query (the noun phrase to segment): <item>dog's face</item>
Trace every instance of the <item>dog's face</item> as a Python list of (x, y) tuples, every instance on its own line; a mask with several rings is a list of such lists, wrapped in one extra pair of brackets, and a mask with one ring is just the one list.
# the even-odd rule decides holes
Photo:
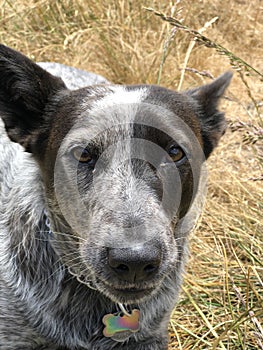
[[(98, 289), (115, 301), (128, 302), (137, 301), (156, 291), (165, 277), (176, 264), (184, 242), (177, 228), (179, 221), (183, 219), (194, 197), (194, 189), (197, 185), (203, 157), (200, 127), (193, 110), (189, 105), (189, 98), (158, 87), (118, 87), (111, 86), (88, 88), (63, 96), (56, 108), (47, 143), (39, 160), (45, 180), (54, 232), (67, 233), (67, 236), (57, 234), (55, 248), (64, 261), (76, 274), (90, 278)], [(159, 96), (166, 93), (169, 101), (161, 100)]]
[(186, 232), (182, 229), (198, 190), (203, 163), (217, 143), (225, 128), (224, 116), (216, 110), (219, 99), (230, 82), (231, 74), (226, 73), (211, 84), (182, 94), (155, 86), (95, 86), (73, 91), (66, 90), (63, 82), (47, 73), (17, 52), (2, 46), (0, 50), (0, 72), (3, 78), (0, 84), (0, 110), (10, 138), (24, 146), (26, 150), (32, 153), (38, 163), (43, 179), (48, 212), (52, 228), (51, 243), (64, 264), (81, 280), (91, 282), (95, 288), (116, 302), (135, 303), (157, 292), (172, 270), (176, 270), (184, 256)]

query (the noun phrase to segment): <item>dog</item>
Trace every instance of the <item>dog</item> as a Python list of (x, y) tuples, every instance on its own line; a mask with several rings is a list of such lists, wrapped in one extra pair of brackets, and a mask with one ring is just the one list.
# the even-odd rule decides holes
[(120, 86), (111, 84), (104, 79), (76, 69), (57, 65), (65, 74), (67, 82), (49, 73), (50, 64), (45, 63), (38, 65), (17, 51), (0, 45), (0, 193), (0, 350), (111, 350), (164, 350), (168, 348), (168, 321), (179, 294), (187, 252), (188, 234), (194, 224), (205, 193), (205, 162), (225, 131), (226, 125), (224, 114), (218, 110), (218, 104), (230, 82), (233, 73), (226, 72), (211, 83), (180, 93), (159, 86), (149, 85)]

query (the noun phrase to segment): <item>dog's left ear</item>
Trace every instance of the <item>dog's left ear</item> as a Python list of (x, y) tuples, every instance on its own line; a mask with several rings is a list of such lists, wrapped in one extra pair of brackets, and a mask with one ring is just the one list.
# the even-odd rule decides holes
[(4, 122), (6, 130), (10, 139), (21, 144), (28, 151), (32, 152), (32, 145), (40, 133), (46, 126), (48, 122), (46, 115), (46, 109), (49, 103), (58, 92), (66, 88), (62, 80), (50, 74), (33, 62), (28, 58), (20, 53), (4, 45), (0, 45), (0, 115)]
[(230, 72), (226, 72), (220, 76), (215, 80), (211, 83), (192, 90), (185, 92), (192, 97), (197, 103), (195, 107), (196, 112), (198, 116), (200, 122), (202, 135), (204, 144), (204, 151), (206, 158), (208, 157), (216, 145), (217, 145), (220, 138), (224, 133), (226, 128), (226, 124), (223, 112), (218, 111), (218, 107), (219, 101), (222, 97), (226, 89), (229, 85), (233, 74)]

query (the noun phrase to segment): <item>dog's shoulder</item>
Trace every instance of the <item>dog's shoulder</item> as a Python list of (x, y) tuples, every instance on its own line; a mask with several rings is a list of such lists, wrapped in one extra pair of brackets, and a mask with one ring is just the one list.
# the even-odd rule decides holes
[(10, 191), (10, 187), (13, 187), (13, 182), (16, 183), (17, 175), (19, 178), (19, 182), (22, 184), (24, 180), (26, 183), (31, 176), (32, 171), (34, 172), (36, 169), (35, 163), (32, 157), (29, 153), (25, 152), (23, 147), (19, 144), (11, 141), (8, 137), (1, 117), (0, 118), (0, 204), (1, 202), (1, 197), (6, 190)]
[(22, 154), (22, 147), (18, 144), (11, 142), (7, 135), (7, 134), (2, 120), (0, 116), (0, 196), (1, 194), (1, 189), (2, 189), (8, 168), (10, 168), (10, 161), (11, 155), (15, 155), (20, 149)]

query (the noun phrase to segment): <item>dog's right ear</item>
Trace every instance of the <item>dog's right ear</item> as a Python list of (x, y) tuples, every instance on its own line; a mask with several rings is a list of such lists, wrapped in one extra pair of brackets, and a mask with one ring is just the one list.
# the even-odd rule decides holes
[(46, 119), (44, 111), (49, 101), (61, 90), (66, 88), (63, 82), (60, 78), (55, 77), (44, 70), (25, 56), (18, 52), (3, 45), (0, 45), (0, 115), (4, 122), (7, 133), (12, 141), (20, 143), (27, 151), (31, 151), (31, 146), (33, 141), (41, 131), (49, 123)]

